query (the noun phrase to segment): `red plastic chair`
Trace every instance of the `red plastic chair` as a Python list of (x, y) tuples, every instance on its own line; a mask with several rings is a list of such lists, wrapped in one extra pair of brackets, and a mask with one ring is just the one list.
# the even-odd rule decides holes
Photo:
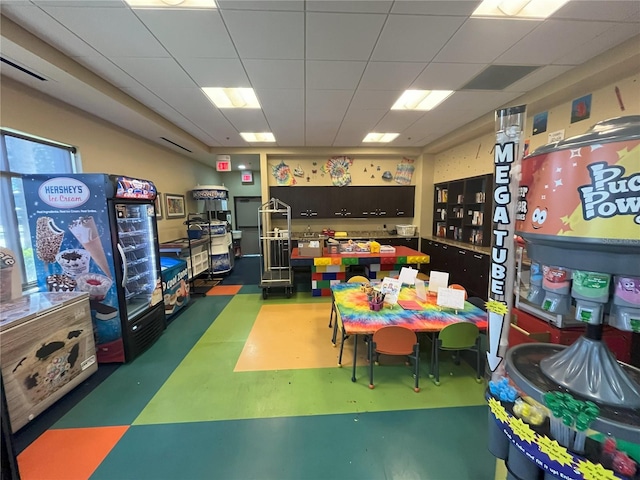
[(370, 358), (370, 381), (369, 388), (374, 389), (373, 376), (373, 364), (378, 362), (379, 354), (399, 356), (406, 356), (410, 359), (414, 360), (414, 376), (415, 380), (414, 387), (414, 392), (419, 392), (419, 344), (415, 332), (403, 326), (386, 326), (376, 331), (373, 335), (371, 340), (372, 344), (371, 346), (372, 350), (376, 355), (376, 360), (374, 363)]

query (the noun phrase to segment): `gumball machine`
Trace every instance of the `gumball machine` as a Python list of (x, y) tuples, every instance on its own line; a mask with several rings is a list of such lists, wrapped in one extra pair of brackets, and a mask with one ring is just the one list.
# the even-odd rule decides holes
[[(524, 239), (531, 264), (531, 287), (529, 300), (548, 312), (566, 315), (586, 326), (585, 333), (570, 346), (544, 343), (527, 343), (510, 348), (506, 355), (506, 372), (511, 384), (519, 394), (547, 407), (549, 427), (541, 426), (535, 437), (537, 452), (555, 452), (536, 457), (537, 467), (526, 466), (513, 476), (517, 479), (539, 478), (541, 467), (545, 476), (565, 478), (600, 478), (587, 473), (588, 467), (606, 473), (602, 478), (637, 478), (640, 462), (640, 369), (617, 361), (602, 339), (605, 324), (625, 331), (640, 332), (640, 116), (629, 116), (599, 122), (584, 134), (539, 148), (521, 162), (518, 210), (515, 232)], [(559, 451), (566, 453), (565, 462), (558, 460)], [(620, 449), (607, 453), (613, 442)]]

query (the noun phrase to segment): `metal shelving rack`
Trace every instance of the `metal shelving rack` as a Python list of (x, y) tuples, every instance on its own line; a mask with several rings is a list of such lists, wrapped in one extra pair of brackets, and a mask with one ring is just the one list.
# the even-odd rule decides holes
[[(202, 228), (203, 233), (202, 235), (207, 237), (206, 248), (207, 267), (205, 271), (197, 271), (192, 248), (193, 240), (187, 231), (189, 254), (188, 270), (190, 274), (191, 292), (196, 294), (196, 287), (202, 287), (209, 288), (214, 286), (212, 275), (211, 260), (211, 246), (210, 229), (211, 221), (209, 212), (204, 213), (188, 213), (187, 219), (185, 223), (188, 231), (191, 225), (197, 225)], [(206, 272), (205, 278), (198, 278), (201, 274)]]
[[(291, 246), (291, 207), (278, 199), (272, 198), (258, 209), (258, 235), (259, 233), (261, 278), (260, 287), (262, 291), (263, 299), (267, 299), (270, 288), (284, 288), (287, 298), (291, 297), (293, 289), (292, 269), (290, 264)], [(286, 230), (273, 227), (272, 220), (274, 216), (279, 219), (285, 218), (287, 226)]]

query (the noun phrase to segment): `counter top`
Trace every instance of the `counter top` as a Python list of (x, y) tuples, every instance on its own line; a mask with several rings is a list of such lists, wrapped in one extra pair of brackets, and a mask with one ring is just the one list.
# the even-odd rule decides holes
[[(347, 231), (347, 237), (332, 237), (339, 241), (351, 239), (358, 240), (383, 239), (386, 238), (403, 238), (407, 239), (412, 238), (417, 238), (419, 235), (409, 236), (404, 236), (391, 233), (385, 230), (372, 230), (367, 231)], [(328, 239), (329, 237), (318, 232), (312, 232), (313, 236), (307, 236), (301, 231), (299, 232), (291, 231), (291, 240), (303, 240)]]
[(388, 264), (392, 265), (399, 264), (416, 264), (429, 263), (430, 259), (428, 255), (404, 246), (396, 246), (395, 252), (369, 253), (331, 253), (325, 248), (322, 255), (315, 257), (310, 257), (300, 256), (298, 248), (293, 248), (291, 256), (291, 265), (296, 266), (319, 265), (355, 265)]
[[(162, 252), (181, 250), (189, 248), (189, 239), (185, 238), (182, 238), (159, 244), (159, 250)], [(197, 246), (202, 244), (206, 244), (209, 239), (208, 236), (204, 236), (200, 239), (195, 239), (191, 240), (191, 247)]]
[(468, 243), (447, 239), (442, 237), (434, 236), (429, 236), (425, 237), (420, 237), (424, 240), (428, 240), (433, 241), (440, 243), (449, 245), (471, 251), (488, 255), (490, 255), (491, 251), (491, 247), (487, 246), (473, 245)]

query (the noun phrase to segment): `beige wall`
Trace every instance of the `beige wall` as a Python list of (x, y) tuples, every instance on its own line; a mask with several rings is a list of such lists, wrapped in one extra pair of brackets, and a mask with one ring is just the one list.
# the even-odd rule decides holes
[[(640, 114), (640, 73), (591, 91), (587, 90), (573, 92), (572, 96), (548, 109), (547, 131), (536, 135), (532, 135), (534, 115), (542, 112), (528, 110), (525, 128), (525, 139), (530, 140), (530, 152), (548, 143), (548, 133), (564, 129), (566, 138), (582, 134), (593, 125), (599, 121), (614, 117)], [(422, 177), (423, 185), (423, 195), (422, 200), (423, 214), (420, 218), (420, 230), (424, 236), (431, 232), (433, 203), (433, 185), (440, 182), (480, 175), (493, 172), (493, 148), (495, 141), (495, 132), (491, 132), (434, 155), (433, 163), (428, 162)], [(570, 124), (572, 101), (590, 93), (592, 94), (591, 118)], [(626, 110), (621, 110), (615, 91), (616, 86), (619, 90)]]
[[(530, 151), (548, 143), (548, 133), (564, 129), (566, 138), (582, 134), (596, 122), (606, 119), (624, 115), (640, 115), (640, 73), (595, 90), (574, 92), (572, 97), (557, 105), (548, 109), (548, 117), (547, 132), (532, 136), (533, 118), (540, 111), (527, 111), (527, 116), (525, 128), (525, 139), (530, 139)], [(434, 183), (484, 174), (493, 172), (493, 162), (492, 151), (496, 135), (492, 132), (438, 154), (435, 156), (434, 173), (433, 179)], [(592, 94), (591, 118), (570, 124), (572, 101), (590, 93)], [(615, 92), (616, 85), (619, 89), (626, 109), (621, 111)]]
[[(0, 122), (2, 127), (74, 146), (78, 149), (84, 173), (104, 173), (119, 174), (151, 180), (155, 183), (159, 192), (186, 195), (188, 211), (194, 211), (196, 206), (189, 193), (196, 184), (220, 184), (220, 178), (215, 169), (161, 147), (93, 116), (22, 85), (3, 76), (0, 82)], [(158, 222), (160, 243), (186, 236), (184, 219), (163, 219)]]

